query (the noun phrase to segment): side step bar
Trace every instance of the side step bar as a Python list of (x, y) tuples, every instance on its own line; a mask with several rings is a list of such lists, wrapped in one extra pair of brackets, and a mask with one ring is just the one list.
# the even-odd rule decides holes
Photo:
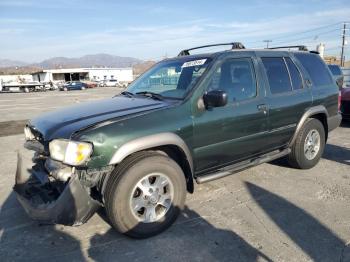
[(235, 173), (243, 170), (247, 168), (251, 167), (264, 163), (269, 162), (282, 157), (289, 154), (291, 151), (290, 147), (281, 151), (278, 151), (274, 153), (269, 153), (248, 161), (244, 161), (227, 167), (221, 169), (219, 172), (201, 176), (196, 178), (196, 182), (199, 184), (207, 182), (221, 178)]

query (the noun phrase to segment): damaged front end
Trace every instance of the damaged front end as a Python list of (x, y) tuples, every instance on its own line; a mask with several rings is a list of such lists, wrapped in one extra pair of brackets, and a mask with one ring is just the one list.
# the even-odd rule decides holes
[[(74, 167), (72, 167), (51, 159), (48, 153), (45, 152), (44, 147), (39, 141), (27, 141), (24, 147), (30, 150), (22, 150), (18, 155), (16, 178), (14, 190), (17, 194), (17, 198), (30, 217), (43, 223), (54, 223), (66, 225), (79, 225), (87, 221), (97, 210), (101, 205), (96, 193), (94, 198), (94, 191), (100, 179), (105, 173), (97, 171), (97, 175), (86, 170), (82, 169), (78, 170)], [(33, 149), (35, 151), (34, 156), (30, 160), (30, 153)]]

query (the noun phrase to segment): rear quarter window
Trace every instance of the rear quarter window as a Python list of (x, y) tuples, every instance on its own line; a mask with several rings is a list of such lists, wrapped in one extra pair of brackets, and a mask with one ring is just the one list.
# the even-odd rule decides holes
[(326, 65), (317, 54), (301, 53), (296, 53), (295, 56), (300, 62), (310, 76), (311, 80), (316, 87), (318, 86), (322, 86), (332, 84), (333, 82), (332, 76), (330, 74), (329, 70), (328, 70)]
[(342, 72), (339, 66), (335, 65), (328, 65), (329, 69), (331, 70), (332, 74), (336, 76), (341, 75), (342, 75)]
[(285, 60), (288, 67), (292, 83), (293, 89), (294, 90), (302, 89), (303, 88), (303, 84), (302, 79), (300, 73), (298, 69), (291, 59), (292, 58), (286, 57), (285, 56)]
[(292, 88), (288, 71), (285, 63), (283, 58), (281, 57), (261, 57), (262, 60), (268, 80), (270, 88), (271, 93), (273, 94), (277, 94), (282, 93), (289, 92), (293, 89)]

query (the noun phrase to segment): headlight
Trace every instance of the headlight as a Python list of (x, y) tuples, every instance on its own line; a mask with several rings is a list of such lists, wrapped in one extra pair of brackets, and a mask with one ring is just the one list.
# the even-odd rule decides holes
[(27, 125), (24, 129), (25, 138), (27, 141), (34, 140), (35, 140), (35, 136), (32, 132), (31, 130)]
[(91, 154), (93, 149), (92, 144), (84, 142), (79, 142), (67, 140), (62, 140), (58, 139), (50, 142), (49, 146), (50, 154), (51, 158), (73, 166), (78, 166), (83, 164), (87, 161)]

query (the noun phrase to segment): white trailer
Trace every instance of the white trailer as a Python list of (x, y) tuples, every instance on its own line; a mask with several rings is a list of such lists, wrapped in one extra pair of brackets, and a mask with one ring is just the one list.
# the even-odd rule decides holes
[(12, 83), (4, 84), (0, 82), (0, 92), (25, 92), (27, 93), (37, 91), (46, 91), (46, 89), (45, 84), (41, 83)]

